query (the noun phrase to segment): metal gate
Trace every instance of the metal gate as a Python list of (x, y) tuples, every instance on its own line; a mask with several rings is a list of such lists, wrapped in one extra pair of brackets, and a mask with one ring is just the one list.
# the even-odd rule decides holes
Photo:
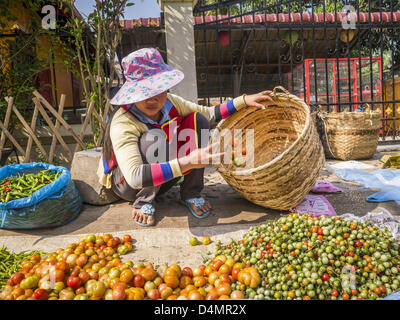
[(194, 14), (197, 74), (199, 97), (205, 99), (208, 104), (219, 103), (225, 99), (237, 96), (243, 93), (254, 93), (281, 85), (305, 100), (312, 108), (320, 106), (328, 111), (351, 111), (364, 109), (367, 104), (373, 109), (381, 108), (382, 112), (382, 142), (399, 142), (400, 112), (400, 0), (359, 0), (355, 1), (315, 0), (290, 0), (286, 1), (266, 0), (199, 0), (194, 9)]

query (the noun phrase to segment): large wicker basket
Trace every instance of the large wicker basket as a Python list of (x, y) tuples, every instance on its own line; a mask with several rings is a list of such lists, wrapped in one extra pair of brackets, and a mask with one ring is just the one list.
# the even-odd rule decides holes
[(378, 144), (381, 121), (381, 117), (380, 110), (372, 111), (368, 110), (363, 112), (358, 111), (352, 112), (328, 113), (320, 111), (317, 115), (317, 120), (325, 151), (326, 157), (342, 160), (370, 159), (375, 154)]
[[(308, 106), (304, 101), (291, 94), (281, 87), (276, 87), (271, 94), (275, 102), (267, 101), (262, 103), (267, 107), (263, 110), (254, 107), (244, 108), (230, 117), (220, 122), (217, 128), (221, 133), (223, 129), (232, 130), (235, 138), (241, 137), (243, 141), (242, 145), (246, 145), (244, 132), (236, 132), (232, 129), (254, 129), (254, 167), (239, 169), (232, 164), (219, 164), (215, 166), (229, 185), (247, 200), (264, 207), (279, 210), (288, 210), (293, 208), (303, 201), (305, 196), (313, 187), (325, 162), (323, 148)], [(217, 135), (213, 137), (213, 142), (217, 141)], [(277, 92), (279, 88), (282, 92)]]

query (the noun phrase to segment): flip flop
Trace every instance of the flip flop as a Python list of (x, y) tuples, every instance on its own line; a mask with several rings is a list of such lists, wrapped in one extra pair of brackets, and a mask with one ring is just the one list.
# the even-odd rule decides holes
[[(155, 210), (155, 208), (150, 204), (145, 204), (140, 208), (141, 212), (147, 216), (152, 216), (154, 214)], [(143, 227), (146, 227), (154, 225), (154, 221), (152, 224), (145, 224), (134, 219), (135, 223)]]
[(197, 218), (202, 219), (206, 217), (210, 214), (211, 210), (209, 210), (201, 215), (196, 214), (191, 205), (189, 204), (193, 204), (197, 207), (200, 208), (204, 205), (205, 201), (204, 198), (200, 197), (201, 198), (196, 198), (185, 200), (180, 200), (180, 203), (188, 207), (192, 215)]

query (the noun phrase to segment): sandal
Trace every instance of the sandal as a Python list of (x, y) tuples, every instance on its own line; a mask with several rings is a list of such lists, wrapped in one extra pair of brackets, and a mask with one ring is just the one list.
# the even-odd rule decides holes
[[(152, 204), (144, 204), (140, 209), (141, 212), (147, 216), (151, 216), (154, 214), (155, 210), (155, 209)], [(150, 224), (140, 222), (135, 219), (132, 219), (136, 222), (135, 223), (143, 227), (146, 227), (154, 225), (154, 221)]]
[(192, 204), (193, 204), (197, 207), (200, 208), (204, 205), (205, 201), (204, 198), (200, 197), (199, 198), (195, 198), (186, 200), (180, 200), (180, 203), (188, 207), (192, 215), (197, 218), (202, 219), (206, 217), (210, 214), (211, 210), (209, 210), (201, 215), (196, 214), (191, 205)]

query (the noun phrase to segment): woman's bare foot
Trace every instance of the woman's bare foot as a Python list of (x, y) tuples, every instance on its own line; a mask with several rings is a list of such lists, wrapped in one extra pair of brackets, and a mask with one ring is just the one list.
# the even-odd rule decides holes
[(204, 205), (200, 208), (194, 204), (192, 203), (190, 204), (195, 213), (200, 216), (202, 215), (208, 211), (212, 209), (212, 207), (210, 203), (206, 200), (205, 199)]
[(135, 220), (140, 223), (151, 225), (154, 223), (154, 216), (152, 215), (147, 215), (143, 213), (142, 213), (141, 209), (133, 208), (132, 214), (132, 218)]

